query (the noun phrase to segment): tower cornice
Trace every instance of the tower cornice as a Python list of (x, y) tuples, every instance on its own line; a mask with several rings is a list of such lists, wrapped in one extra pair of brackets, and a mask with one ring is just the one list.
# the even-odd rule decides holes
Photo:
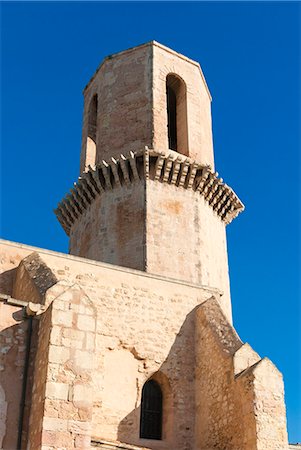
[(70, 191), (58, 205), (55, 214), (68, 236), (72, 226), (95, 199), (108, 191), (137, 182), (151, 180), (158, 183), (164, 183), (195, 192), (195, 195), (201, 195), (223, 222), (227, 225), (244, 210), (244, 205), (232, 189), (218, 177), (218, 173), (211, 170), (210, 166), (200, 164), (190, 158), (171, 150), (161, 151), (146, 148), (136, 152), (130, 151), (127, 155), (121, 154), (119, 158), (112, 158), (108, 161), (103, 161), (93, 167), (89, 166), (88, 170), (82, 173)]

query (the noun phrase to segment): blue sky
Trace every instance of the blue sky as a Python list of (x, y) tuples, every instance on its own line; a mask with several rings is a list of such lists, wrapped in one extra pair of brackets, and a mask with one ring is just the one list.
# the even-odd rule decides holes
[(228, 227), (228, 243), (234, 323), (242, 339), (250, 343), (261, 356), (268, 356), (284, 374), (290, 442), (301, 441), (300, 344), (300, 287), (298, 280), (300, 269), (300, 132), (297, 128), (300, 124), (300, 3), (278, 2), (220, 2), (87, 3), (57, 2), (1, 2), (1, 19), (1, 234), (3, 238), (67, 253), (68, 241), (52, 211), (78, 177), (82, 111), (82, 90), (101, 60), (107, 55), (154, 39), (200, 62), (213, 98), (212, 107), (215, 156), (217, 171), (238, 194), (246, 206), (245, 212)]

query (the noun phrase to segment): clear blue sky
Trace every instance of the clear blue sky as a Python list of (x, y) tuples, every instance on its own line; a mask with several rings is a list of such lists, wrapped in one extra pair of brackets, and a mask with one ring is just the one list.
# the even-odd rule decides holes
[(300, 286), (297, 281), (300, 270), (298, 228), (300, 224), (300, 134), (298, 130), (300, 117), (300, 3), (241, 3), (158, 3), (57, 3), (9, 3), (1, 3), (2, 48), (1, 123), (1, 236), (7, 239), (67, 253), (67, 239), (52, 211), (78, 176), (82, 110), (82, 90), (101, 60), (107, 55), (154, 39), (200, 62), (213, 97), (212, 108), (216, 167), (223, 179), (234, 188), (247, 207), (245, 212), (228, 227), (228, 242), (234, 323), (242, 339), (250, 343), (261, 356), (268, 356), (284, 374), (290, 442), (301, 441), (300, 382)]

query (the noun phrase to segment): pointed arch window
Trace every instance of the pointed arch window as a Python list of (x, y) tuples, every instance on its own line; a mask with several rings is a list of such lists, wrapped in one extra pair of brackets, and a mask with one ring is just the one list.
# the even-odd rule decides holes
[(154, 380), (148, 380), (144, 385), (142, 391), (141, 409), (140, 426), (140, 438), (162, 440), (162, 399), (163, 401), (162, 391), (160, 385)]
[(166, 80), (166, 89), (167, 111), (168, 144), (170, 149), (188, 156), (188, 136), (187, 113), (186, 86), (185, 82), (178, 76), (174, 74), (168, 74)]

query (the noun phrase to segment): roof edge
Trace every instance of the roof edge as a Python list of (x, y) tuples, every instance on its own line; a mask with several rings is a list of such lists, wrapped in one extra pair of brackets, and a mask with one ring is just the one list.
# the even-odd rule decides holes
[(107, 56), (103, 59), (86, 85), (83, 90), (83, 94), (87, 90), (90, 85), (105, 62), (116, 57), (135, 51), (136, 49), (151, 46), (155, 46), (186, 61), (196, 66), (199, 70), (207, 92), (209, 97), (210, 101), (212, 101), (212, 97), (207, 83), (200, 65), (199, 62), (189, 58), (182, 54), (152, 39), (151, 41), (120, 51)]
[(36, 252), (41, 256), (43, 254), (55, 257), (82, 263), (87, 265), (96, 266), (115, 271), (127, 273), (160, 281), (180, 285), (187, 286), (197, 290), (201, 289), (219, 295), (223, 295), (223, 292), (218, 288), (199, 284), (183, 280), (155, 274), (125, 267), (81, 257), (52, 250), (41, 248), (26, 244), (0, 238), (0, 245), (5, 245), (8, 247), (19, 249), (24, 249), (29, 251)]

